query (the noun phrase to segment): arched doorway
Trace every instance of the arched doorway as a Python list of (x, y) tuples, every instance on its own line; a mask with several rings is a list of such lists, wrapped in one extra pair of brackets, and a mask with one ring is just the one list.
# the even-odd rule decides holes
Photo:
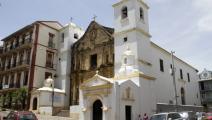
[(181, 88), (181, 99), (182, 105), (183, 105), (187, 104), (185, 102), (185, 92), (184, 88)]
[(37, 98), (34, 98), (33, 101), (33, 110), (37, 110)]
[(100, 100), (96, 100), (93, 104), (93, 120), (102, 120), (102, 102)]

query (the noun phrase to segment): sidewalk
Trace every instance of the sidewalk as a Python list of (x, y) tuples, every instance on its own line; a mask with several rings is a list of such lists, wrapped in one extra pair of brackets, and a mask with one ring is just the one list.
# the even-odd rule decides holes
[(38, 119), (39, 120), (75, 120), (67, 117), (65, 117), (51, 116), (44, 115), (40, 115), (36, 114), (36, 115)]

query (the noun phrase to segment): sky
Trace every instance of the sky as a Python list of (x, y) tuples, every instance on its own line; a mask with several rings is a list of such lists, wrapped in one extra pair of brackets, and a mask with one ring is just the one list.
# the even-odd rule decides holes
[[(175, 55), (201, 71), (205, 68), (212, 71), (212, 4), (212, 0), (145, 0), (150, 7), (149, 12), (149, 19), (150, 33), (152, 36), (151, 40), (159, 45), (169, 51), (175, 51)], [(35, 21), (40, 20), (55, 20), (59, 22), (64, 25), (71, 21), (69, 20), (73, 17), (73, 22), (80, 26), (85, 30), (89, 24), (93, 19), (94, 15), (97, 15), (96, 21), (104, 26), (113, 27), (113, 18), (114, 14), (112, 5), (120, 0), (0, 0), (0, 39), (1, 39), (11, 34), (21, 28)]]

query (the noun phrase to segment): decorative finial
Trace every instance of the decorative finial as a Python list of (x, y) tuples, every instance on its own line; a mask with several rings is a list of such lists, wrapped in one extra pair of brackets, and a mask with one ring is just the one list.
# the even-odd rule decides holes
[(97, 16), (94, 14), (93, 20), (96, 21)]
[(99, 73), (98, 69), (96, 72), (97, 76)]

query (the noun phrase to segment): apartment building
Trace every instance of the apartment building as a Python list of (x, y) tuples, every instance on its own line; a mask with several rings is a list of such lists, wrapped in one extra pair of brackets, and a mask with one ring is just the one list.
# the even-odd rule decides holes
[(206, 69), (204, 69), (199, 75), (200, 79), (199, 81), (199, 85), (201, 97), (201, 101), (202, 105), (204, 105), (206, 107), (211, 107), (212, 105), (212, 71), (210, 71)]
[(23, 87), (27, 88), (28, 94), (28, 98), (25, 102), (29, 108), (30, 92), (42, 86), (45, 79), (49, 76), (53, 77), (56, 73), (57, 61), (57, 43), (59, 35), (59, 31), (63, 26), (56, 21), (37, 21), (26, 26), (3, 39), (2, 38), (3, 44), (2, 52), (0, 55), (0, 94), (3, 99), (2, 105), (8, 107), (12, 107), (12, 97), (10, 97), (8, 102), (5, 97), (10, 93), (19, 89)]

